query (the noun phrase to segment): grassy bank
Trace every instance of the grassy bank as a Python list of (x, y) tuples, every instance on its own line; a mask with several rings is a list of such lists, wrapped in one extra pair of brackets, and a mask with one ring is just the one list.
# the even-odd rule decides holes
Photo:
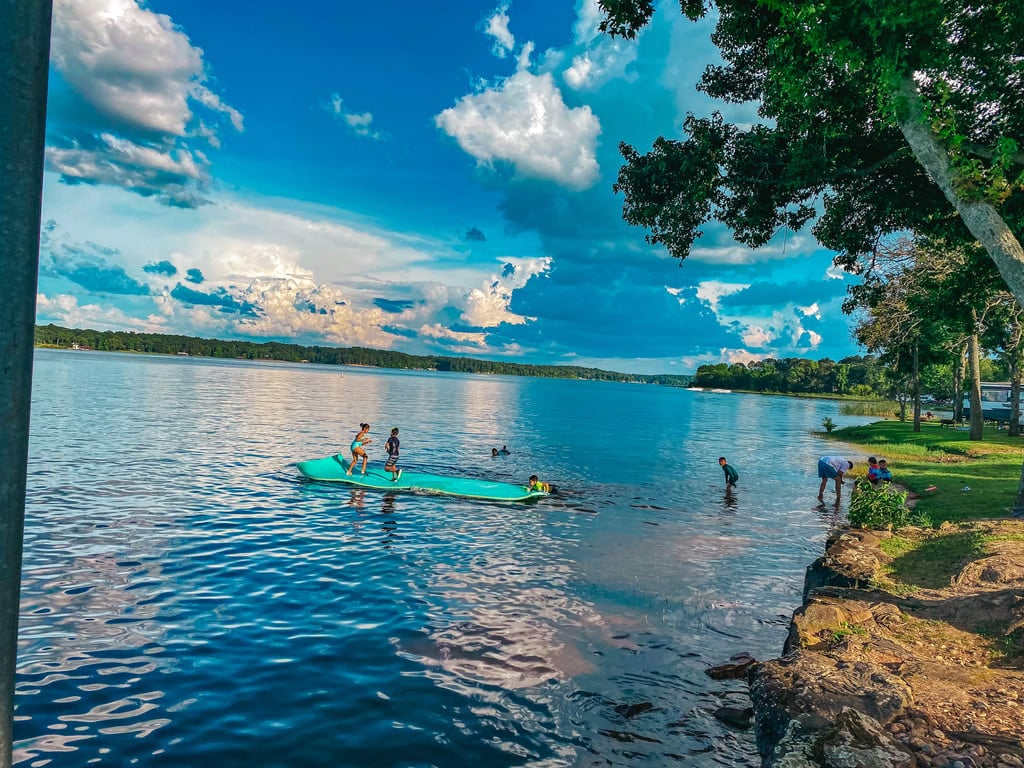
[[(829, 437), (854, 445), (863, 454), (886, 459), (897, 483), (920, 495), (916, 508), (936, 522), (1001, 517), (1007, 515), (1013, 504), (1024, 458), (1024, 438), (1009, 438), (1005, 432), (986, 427), (983, 441), (970, 441), (966, 432), (941, 427), (936, 423), (923, 423), (921, 433), (913, 433), (911, 422), (881, 421), (869, 425), (835, 430)], [(866, 464), (855, 467), (855, 475), (866, 475)], [(926, 491), (933, 485), (937, 490)]]
[(1006, 520), (990, 522), (991, 530), (979, 530), (974, 528), (957, 526), (939, 531), (905, 531), (881, 542), (881, 549), (893, 558), (893, 562), (884, 568), (885, 588), (902, 593), (912, 593), (919, 588), (936, 589), (947, 586), (967, 562), (991, 555), (1000, 543), (1014, 542), (1024, 545), (1024, 522)]

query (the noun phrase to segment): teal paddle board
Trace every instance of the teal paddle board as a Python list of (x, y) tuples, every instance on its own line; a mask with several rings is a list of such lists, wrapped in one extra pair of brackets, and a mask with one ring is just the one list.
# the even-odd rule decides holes
[(457, 478), (403, 470), (401, 478), (396, 482), (391, 481), (391, 474), (380, 468), (369, 468), (363, 476), (357, 466), (352, 475), (345, 474), (350, 463), (339, 454), (327, 457), (297, 463), (298, 470), (307, 478), (318, 481), (339, 482), (355, 486), (384, 490), (418, 491), (470, 498), (503, 501), (522, 501), (549, 495), (545, 492), (528, 490), (526, 486), (507, 483), (467, 478)]

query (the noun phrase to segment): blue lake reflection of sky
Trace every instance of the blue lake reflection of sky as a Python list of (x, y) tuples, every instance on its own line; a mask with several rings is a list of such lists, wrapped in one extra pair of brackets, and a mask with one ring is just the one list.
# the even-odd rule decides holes
[[(778, 653), (809, 562), (816, 557), (837, 511), (816, 506), (815, 460), (827, 447), (812, 433), (826, 414), (847, 423), (831, 402), (696, 393), (658, 387), (40, 350), (36, 358), (15, 736), (18, 763), (76, 767), (94, 760), (145, 765), (568, 765), (594, 754), (613, 765), (660, 764), (672, 753), (696, 764), (757, 765), (751, 736), (730, 731), (710, 717), (723, 698), (743, 701), (743, 685), (710, 681), (703, 669), (743, 650), (764, 658)], [(535, 472), (565, 492), (536, 504), (491, 504), (451, 498), (370, 492), (299, 480), (293, 462), (342, 449), (362, 420), (380, 437), (400, 425), (406, 466), (518, 482)], [(724, 452), (741, 473), (739, 489), (727, 500), (717, 457)], [(504, 443), (512, 455), (493, 458), (489, 450)], [(380, 440), (370, 445), (372, 462), (382, 461)]]

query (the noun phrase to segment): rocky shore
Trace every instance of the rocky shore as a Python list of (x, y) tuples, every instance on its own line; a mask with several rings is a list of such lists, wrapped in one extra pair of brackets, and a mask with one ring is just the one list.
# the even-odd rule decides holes
[(758, 745), (765, 766), (852, 768), (932, 768), (1024, 768), (1024, 521), (993, 520), (929, 530), (903, 529), (895, 540), (886, 532), (843, 529), (830, 538), (825, 555), (808, 568), (803, 605), (794, 614), (781, 659), (746, 665)]

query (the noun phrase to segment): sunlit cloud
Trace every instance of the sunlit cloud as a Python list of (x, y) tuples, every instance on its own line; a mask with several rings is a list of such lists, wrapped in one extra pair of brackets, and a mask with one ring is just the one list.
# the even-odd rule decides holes
[(500, 161), (509, 162), (522, 176), (549, 179), (571, 188), (582, 189), (591, 186), (598, 178), (599, 168), (595, 152), (597, 138), (601, 131), (600, 122), (588, 106), (571, 108), (566, 105), (551, 73), (534, 74), (529, 71), (529, 58), (533, 44), (527, 43), (520, 57), (517, 71), (510, 77), (492, 84), (485, 84), (476, 92), (463, 97), (435, 117), (436, 125), (457, 141), (460, 147), (484, 166), (489, 167)]
[(199, 149), (191, 146), (189, 139), (202, 138), (211, 147), (220, 147), (218, 123), (225, 122), (238, 132), (244, 129), (243, 116), (210, 88), (203, 53), (167, 15), (152, 11), (135, 0), (55, 0), (51, 61), (67, 88), (51, 88), (51, 99), (61, 120), (50, 129), (46, 163), (68, 183), (105, 184), (119, 186), (172, 206), (193, 208), (207, 202), (206, 194), (210, 182), (208, 157)]
[(338, 93), (333, 93), (324, 105), (324, 109), (340, 124), (345, 126), (356, 136), (372, 139), (382, 139), (382, 134), (372, 128), (373, 116), (370, 112), (359, 113), (347, 111), (344, 106), (344, 101)]
[(510, 18), (508, 14), (509, 7), (507, 3), (499, 6), (487, 20), (483, 31), (494, 39), (493, 54), (502, 59), (515, 48), (515, 39), (509, 29)]

